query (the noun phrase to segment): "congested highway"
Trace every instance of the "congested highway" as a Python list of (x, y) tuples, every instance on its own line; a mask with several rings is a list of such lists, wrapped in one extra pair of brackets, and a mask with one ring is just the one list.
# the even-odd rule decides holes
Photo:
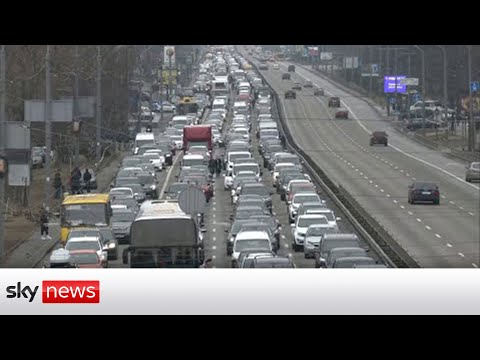
[[(468, 183), (464, 180), (465, 164), (429, 149), (394, 131), (379, 115), (375, 110), (362, 99), (351, 94), (333, 83), (301, 66), (296, 66), (296, 71), (291, 73), (291, 80), (282, 80), (281, 75), (291, 63), (282, 62), (276, 71), (271, 65), (268, 70), (263, 70), (262, 74), (282, 100), (287, 123), (295, 140), (336, 183), (344, 187), (369, 212), (422, 267), (479, 267), (479, 215), (480, 193), (478, 184)], [(440, 205), (408, 204), (408, 185), (414, 181), (430, 181), (439, 183)], [(294, 81), (303, 84), (308, 80), (315, 86), (324, 90), (326, 96), (314, 96), (312, 89), (307, 88), (297, 91), (297, 99), (284, 99), (283, 93), (292, 88)], [(335, 108), (328, 107), (328, 98), (337, 95), (349, 114), (349, 119), (335, 119)], [(389, 146), (369, 146), (370, 134), (378, 130), (385, 130), (389, 136)], [(258, 61), (251, 59), (258, 65)]]

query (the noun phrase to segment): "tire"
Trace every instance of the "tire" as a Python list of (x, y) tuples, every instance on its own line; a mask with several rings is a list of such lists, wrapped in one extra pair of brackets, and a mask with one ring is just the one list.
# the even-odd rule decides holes
[(410, 205), (411, 204), (411, 200), (409, 196), (408, 198), (407, 201)]
[(468, 177), (466, 177), (465, 180), (467, 182), (471, 182), (471, 179)]
[(388, 142), (386, 142), (385, 141), (384, 146), (388, 146)]

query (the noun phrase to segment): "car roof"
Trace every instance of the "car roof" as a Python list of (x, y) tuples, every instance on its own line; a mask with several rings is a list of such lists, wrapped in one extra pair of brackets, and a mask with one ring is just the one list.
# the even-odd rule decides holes
[(326, 220), (326, 216), (325, 215), (313, 214), (305, 214), (298, 216), (303, 219), (321, 219), (325, 218)]
[(246, 232), (239, 233), (236, 238), (236, 240), (242, 240), (257, 239), (261, 239), (270, 240), (270, 238), (267, 232), (263, 231), (244, 231)]
[[(73, 236), (67, 241), (70, 242), (84, 242), (93, 241), (91, 242), (99, 241), (99, 237), (97, 236)], [(99, 229), (98, 231), (100, 232)]]

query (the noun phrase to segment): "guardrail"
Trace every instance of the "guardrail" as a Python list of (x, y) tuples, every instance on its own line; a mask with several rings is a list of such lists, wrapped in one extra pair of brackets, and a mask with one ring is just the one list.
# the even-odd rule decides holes
[(285, 120), (285, 115), (281, 106), (281, 102), (278, 95), (271, 85), (260, 72), (255, 64), (251, 64), (269, 87), (273, 95), (274, 101), (274, 106), (278, 115), (280, 126), (285, 135), (287, 146), (290, 150), (298, 155), (304, 162), (304, 166), (310, 174), (320, 185), (350, 221), (355, 228), (365, 239), (371, 247), (388, 266), (395, 268), (416, 268), (420, 267), (417, 263), (372, 216), (368, 214), (342, 186), (336, 186), (315, 161), (296, 144)]

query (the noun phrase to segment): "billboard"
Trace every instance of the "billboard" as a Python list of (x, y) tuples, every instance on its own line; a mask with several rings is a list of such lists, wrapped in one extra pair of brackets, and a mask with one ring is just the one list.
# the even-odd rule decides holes
[(10, 186), (30, 186), (30, 164), (9, 164), (8, 178), (8, 182)]
[(6, 142), (5, 147), (7, 149), (26, 149), (30, 150), (31, 146), (30, 141), (30, 128), (24, 122), (20, 122), (14, 121), (16, 122), (6, 122), (6, 134), (5, 138)]
[[(73, 100), (52, 100), (51, 103), (51, 122), (72, 122), (73, 118)], [(24, 121), (29, 122), (45, 122), (45, 110), (46, 100), (24, 100)]]
[(175, 66), (176, 62), (176, 58), (175, 47), (173, 46), (164, 46), (164, 59), (163, 64), (164, 68), (168, 68), (170, 64), (170, 54), (171, 56), (171, 67), (173, 68), (177, 67)]
[(318, 56), (319, 52), (319, 51), (318, 47), (309, 47), (308, 49), (310, 57), (311, 56)]
[[(162, 77), (163, 83), (165, 85), (169, 85), (170, 81), (170, 70), (162, 70), (162, 72), (158, 74), (158, 75)], [(172, 68), (171, 72), (172, 78), (171, 77), (171, 82), (174, 86), (176, 84), (177, 74), (177, 70), (175, 69), (174, 71)]]
[(346, 69), (355, 69), (359, 67), (359, 61), (358, 57), (344, 57), (344, 66), (342, 66)]
[(384, 92), (387, 93), (406, 93), (407, 89), (407, 85), (403, 84), (402, 85), (400, 79), (404, 79), (407, 77), (405, 76), (385, 76), (384, 79)]

